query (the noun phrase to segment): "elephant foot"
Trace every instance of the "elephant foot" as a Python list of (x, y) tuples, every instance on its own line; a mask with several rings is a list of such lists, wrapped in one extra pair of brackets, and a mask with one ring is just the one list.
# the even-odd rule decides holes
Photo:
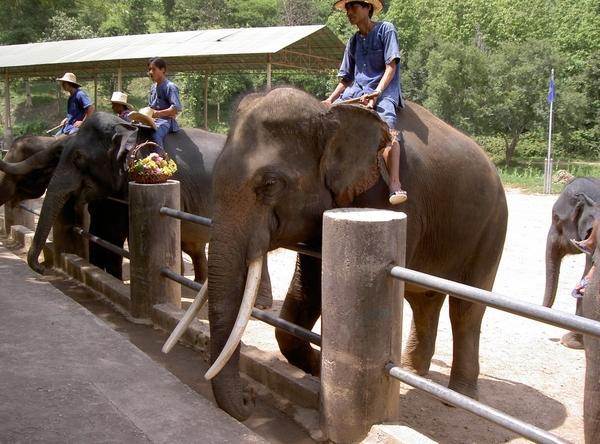
[(575, 349), (584, 349), (583, 340), (583, 335), (579, 333), (572, 332), (568, 332), (560, 338), (560, 343), (564, 346), (568, 348)]
[(256, 301), (254, 305), (255, 308), (263, 310), (266, 309), (271, 308), (273, 304), (273, 300), (272, 293), (268, 291), (268, 294), (264, 294), (263, 292), (259, 292)]

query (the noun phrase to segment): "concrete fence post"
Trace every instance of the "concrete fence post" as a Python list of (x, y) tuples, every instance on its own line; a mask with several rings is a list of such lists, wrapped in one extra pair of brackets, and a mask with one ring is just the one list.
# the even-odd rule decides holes
[[(17, 206), (16, 205), (13, 209), (9, 203), (4, 205), (4, 233), (10, 234), (12, 225), (21, 225), (35, 232), (35, 215), (32, 213)], [(34, 207), (34, 200), (26, 200), (22, 202), (29, 207)]]
[(320, 404), (320, 427), (327, 438), (336, 443), (354, 443), (364, 440), (373, 424), (397, 421), (399, 412), (399, 382), (386, 374), (384, 366), (389, 362), (400, 363), (404, 283), (387, 276), (386, 267), (391, 262), (404, 266), (406, 239), (406, 214), (382, 210), (347, 208), (324, 212), (322, 260), (322, 358)]
[(160, 269), (164, 268), (181, 273), (181, 241), (179, 220), (159, 213), (161, 207), (168, 207), (176, 210), (180, 210), (180, 182), (169, 179), (165, 184), (145, 184), (129, 183), (129, 221), (130, 281), (131, 315), (136, 318), (150, 318), (152, 307), (160, 303), (170, 303), (181, 308), (181, 288), (179, 284), (160, 275)]

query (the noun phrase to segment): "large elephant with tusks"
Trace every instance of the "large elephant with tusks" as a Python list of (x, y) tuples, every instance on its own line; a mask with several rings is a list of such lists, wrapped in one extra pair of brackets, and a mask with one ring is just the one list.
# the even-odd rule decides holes
[[(321, 236), (323, 211), (341, 207), (371, 207), (405, 212), (408, 216), (406, 264), (409, 268), (491, 291), (503, 249), (508, 215), (505, 193), (496, 169), (476, 143), (413, 102), (399, 112), (398, 126), (404, 133), (400, 175), (409, 199), (396, 207), (388, 204), (388, 186), (379, 171), (381, 149), (389, 142), (387, 127), (376, 113), (356, 105), (328, 105), (301, 91), (290, 88), (279, 88), (265, 94), (252, 94), (242, 100), (234, 116), (227, 140), (214, 168), (214, 206), (209, 246), (208, 293), (211, 340), (211, 362), (224, 362), (208, 371), (218, 406), (242, 421), (252, 413), (250, 398), (241, 388), (239, 373), (239, 344), (228, 339), (235, 325), (239, 307), (253, 307), (243, 297), (246, 275), (253, 275), (256, 265), (267, 251), (299, 242), (318, 244)], [(451, 297), (449, 303), (454, 342), (452, 368), (448, 387), (473, 398), (478, 398), (479, 350), (480, 329), (485, 306)], [(446, 295), (412, 285), (405, 285), (405, 296), (413, 309), (413, 322), (402, 360), (402, 366), (422, 375), (427, 373), (434, 353), (439, 313)], [(281, 311), (281, 317), (310, 330), (321, 314), (321, 260), (299, 254), (294, 275)], [(289, 362), (314, 375), (320, 375), (320, 355), (310, 344), (281, 331), (275, 331), (280, 349)], [(229, 361), (216, 358), (233, 352)], [(234, 344), (224, 351), (225, 342)]]

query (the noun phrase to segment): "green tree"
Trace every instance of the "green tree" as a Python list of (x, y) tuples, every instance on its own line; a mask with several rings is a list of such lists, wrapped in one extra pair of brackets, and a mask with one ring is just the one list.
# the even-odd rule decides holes
[(489, 87), (487, 93), (487, 104), (482, 110), (482, 121), (486, 122), (487, 130), (503, 138), (505, 146), (505, 162), (507, 166), (511, 163), (516, 147), (523, 134), (537, 129), (547, 121), (548, 117), (547, 94), (550, 75), (552, 68), (560, 68), (560, 57), (553, 47), (550, 41), (532, 40), (521, 44), (515, 43), (505, 43), (490, 56)]
[(478, 130), (480, 116), (479, 111), (485, 104), (488, 80), (487, 57), (478, 49), (472, 45), (445, 42), (429, 53), (426, 65), (428, 75), (426, 84), (428, 95), (424, 102), (424, 106), (442, 119), (463, 131), (473, 134)]
[(44, 33), (40, 41), (54, 41), (69, 40), (93, 38), (97, 36), (91, 27), (82, 23), (79, 18), (67, 16), (65, 12), (60, 11), (48, 21), (50, 25), (48, 33)]

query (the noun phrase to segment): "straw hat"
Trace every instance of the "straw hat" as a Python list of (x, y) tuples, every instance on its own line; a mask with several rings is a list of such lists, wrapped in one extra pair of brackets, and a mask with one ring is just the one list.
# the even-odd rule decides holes
[(355, 1), (359, 1), (363, 3), (368, 3), (373, 5), (373, 15), (381, 12), (384, 8), (384, 4), (382, 0), (339, 0), (334, 3), (334, 7), (343, 12), (346, 12), (346, 4)]
[(77, 82), (75, 74), (67, 72), (60, 78), (56, 78), (56, 81), (67, 82), (74, 84), (78, 86), (80, 86), (82, 85)]
[(135, 122), (141, 123), (150, 126), (156, 131), (157, 127), (152, 117), (153, 113), (153, 109), (149, 107), (145, 107), (141, 109), (140, 108), (139, 112), (134, 111), (128, 114), (129, 119)]
[(111, 97), (110, 102), (124, 105), (127, 109), (132, 110), (133, 108), (132, 104), (127, 103), (128, 98), (127, 94), (120, 92), (113, 92), (112, 96)]

